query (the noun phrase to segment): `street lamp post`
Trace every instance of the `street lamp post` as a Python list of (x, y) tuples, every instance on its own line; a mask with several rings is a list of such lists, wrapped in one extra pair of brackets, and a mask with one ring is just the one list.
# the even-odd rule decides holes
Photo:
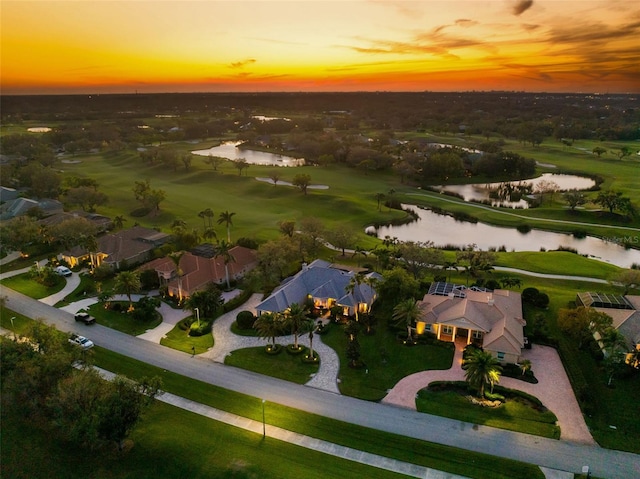
[(198, 328), (200, 327), (200, 321), (199, 312), (199, 308), (194, 308), (194, 312), (195, 311), (197, 316), (197, 320)]
[(266, 400), (264, 399), (262, 399), (262, 413), (263, 431), (263, 438), (267, 437), (266, 436), (266, 432), (265, 413), (265, 404)]
[(14, 338), (14, 342), (17, 338), (14, 325), (14, 319), (16, 319), (14, 315), (13, 317), (10, 318), (10, 321), (12, 326), (12, 330)]

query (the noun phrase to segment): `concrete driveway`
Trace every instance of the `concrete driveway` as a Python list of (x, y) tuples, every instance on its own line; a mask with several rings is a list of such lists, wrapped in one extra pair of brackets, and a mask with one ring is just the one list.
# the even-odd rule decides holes
[[(536, 397), (551, 411), (556, 415), (561, 431), (561, 440), (591, 445), (597, 445), (588, 429), (557, 351), (553, 348), (545, 346), (533, 345), (532, 349), (523, 351), (523, 358), (531, 361), (533, 371), (539, 382), (534, 384), (507, 377), (502, 377), (499, 384), (507, 388), (521, 390)], [(389, 392), (382, 402), (387, 404), (415, 410), (415, 398), (419, 390), (425, 387), (433, 381), (461, 381), (465, 380), (464, 371), (461, 367), (462, 361), (462, 348), (459, 343), (456, 348), (452, 368), (447, 370), (433, 370), (420, 372), (406, 377), (399, 381)]]

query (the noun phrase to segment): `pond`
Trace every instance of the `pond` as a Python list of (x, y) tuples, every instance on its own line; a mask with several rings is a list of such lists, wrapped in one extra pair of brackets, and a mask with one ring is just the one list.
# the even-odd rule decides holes
[(508, 184), (513, 189), (517, 189), (525, 185), (532, 192), (536, 192), (540, 184), (546, 181), (555, 183), (560, 191), (579, 190), (587, 190), (591, 188), (596, 184), (594, 180), (590, 178), (574, 175), (550, 173), (546, 173), (534, 179), (499, 183), (436, 186), (435, 188), (441, 191), (448, 191), (461, 195), (465, 201), (474, 201), (481, 202), (490, 201), (492, 206), (499, 206), (513, 208), (520, 208), (524, 209), (528, 208), (528, 202), (521, 198), (516, 201), (505, 199), (492, 198), (490, 194), (491, 190), (498, 194), (498, 190), (505, 190)]
[[(480, 223), (460, 222), (450, 216), (437, 214), (414, 205), (402, 205), (413, 210), (419, 215), (419, 220), (404, 225), (378, 227), (376, 233), (378, 238), (395, 237), (402, 241), (431, 241), (438, 247), (451, 245), (459, 247), (464, 247), (470, 244), (476, 244), (478, 248), (483, 250), (504, 248), (508, 251), (528, 251), (553, 250), (563, 247), (573, 248), (581, 254), (628, 269), (634, 263), (640, 264), (640, 250), (626, 249), (615, 241), (608, 242), (594, 237), (577, 238), (570, 234), (555, 233), (533, 229), (527, 233), (520, 233), (517, 229), (500, 227)], [(630, 232), (629, 236), (639, 238), (640, 232)]]
[(43, 133), (52, 131), (53, 130), (49, 127), (32, 127), (27, 129), (28, 132), (37, 133)]
[(247, 163), (259, 165), (290, 166), (299, 166), (304, 165), (305, 160), (300, 158), (295, 158), (288, 156), (246, 149), (237, 148), (243, 142), (225, 142), (220, 145), (204, 150), (200, 150), (192, 151), (193, 154), (203, 156), (216, 156), (226, 158), (233, 161), (244, 159)]

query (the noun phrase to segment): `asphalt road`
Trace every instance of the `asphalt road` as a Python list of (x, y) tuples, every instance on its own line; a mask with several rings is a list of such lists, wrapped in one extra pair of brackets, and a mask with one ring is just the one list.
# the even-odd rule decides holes
[(28, 317), (41, 318), (63, 331), (75, 332), (86, 335), (98, 345), (122, 354), (176, 373), (276, 403), (343, 421), (423, 440), (526, 462), (553, 469), (578, 473), (587, 464), (594, 476), (609, 479), (629, 479), (640, 477), (640, 455), (544, 438), (461, 422), (382, 404), (368, 402), (268, 377), (201, 359), (98, 325), (86, 326), (75, 322), (72, 315), (1, 286), (0, 293), (8, 297), (7, 307)]

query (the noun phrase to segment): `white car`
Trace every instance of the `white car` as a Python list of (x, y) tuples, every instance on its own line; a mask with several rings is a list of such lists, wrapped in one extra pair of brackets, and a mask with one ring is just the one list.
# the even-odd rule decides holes
[(92, 348), (95, 344), (90, 340), (83, 336), (78, 335), (76, 334), (72, 334), (69, 339), (69, 342), (74, 345), (78, 346), (85, 350)]
[(64, 266), (57, 266), (55, 269), (56, 274), (60, 275), (61, 276), (67, 277), (72, 275), (72, 271), (68, 268)]

